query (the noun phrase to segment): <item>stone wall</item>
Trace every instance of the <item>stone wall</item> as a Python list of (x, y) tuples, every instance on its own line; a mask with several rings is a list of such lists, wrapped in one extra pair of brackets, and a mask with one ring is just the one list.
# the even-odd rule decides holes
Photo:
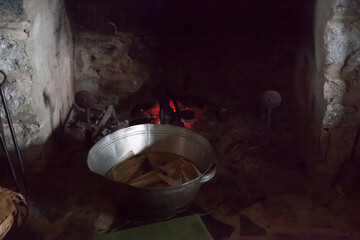
[[(68, 22), (63, 1), (59, 0), (5, 0), (0, 2), (0, 68), (6, 72), (9, 78), (9, 83), (6, 87), (5, 91), (8, 101), (10, 110), (20, 147), (23, 151), (26, 159), (30, 162), (43, 156), (43, 143), (48, 142), (53, 132), (59, 127), (66, 117), (72, 104), (73, 92), (73, 46), (71, 33)], [(7, 123), (3, 121), (7, 144), (11, 145)]]
[(325, 2), (332, 7), (331, 17), (327, 22), (324, 33), (325, 35), (324, 39), (325, 53), (318, 55), (318, 65), (323, 65), (325, 80), (323, 92), (327, 107), (322, 122), (322, 131), (321, 138), (323, 154), (321, 161), (318, 167), (318, 171), (331, 179), (335, 176), (344, 160), (349, 158), (356, 132), (360, 119), (359, 111), (360, 103), (360, 77), (359, 73), (360, 59), (360, 29), (359, 12), (360, 0), (334, 0)]
[(113, 28), (114, 32), (105, 34), (93, 32), (91, 33), (77, 33), (75, 37), (75, 57), (76, 61), (75, 68), (75, 85), (76, 91), (85, 89), (92, 92), (98, 99), (98, 103), (103, 104), (116, 104), (121, 100), (138, 90), (150, 77), (150, 63), (151, 59), (145, 47), (134, 33), (116, 32), (116, 26), (108, 25)]

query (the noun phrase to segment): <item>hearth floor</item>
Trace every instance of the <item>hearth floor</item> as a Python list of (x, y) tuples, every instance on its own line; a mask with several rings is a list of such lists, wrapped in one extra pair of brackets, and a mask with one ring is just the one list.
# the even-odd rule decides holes
[[(281, 117), (284, 113), (278, 112), (274, 119), (273, 132), (266, 140), (262, 132), (263, 120), (254, 114), (237, 111), (228, 106), (230, 114), (218, 117), (207, 114), (200, 125), (194, 129), (207, 137), (214, 146), (216, 152), (218, 172), (215, 178), (203, 185), (195, 200), (193, 206), (186, 214), (200, 214), (214, 239), (248, 239), (312, 239), (317, 240), (348, 239), (352, 240), (360, 239), (360, 205), (357, 197), (347, 198), (341, 195), (330, 185), (308, 175), (296, 149), (297, 143), (296, 133), (293, 127), (282, 122)], [(90, 239), (94, 234), (111, 225), (109, 231), (115, 231), (145, 223), (132, 222), (122, 218), (112, 218), (115, 206), (106, 197), (96, 194), (97, 184), (92, 179), (86, 164), (87, 149), (73, 147), (63, 150), (61, 156), (56, 156), (44, 171), (31, 175), (31, 193), (29, 226), (22, 232), (14, 230), (9, 234), (7, 239)], [(98, 222), (100, 214), (102, 221)]]

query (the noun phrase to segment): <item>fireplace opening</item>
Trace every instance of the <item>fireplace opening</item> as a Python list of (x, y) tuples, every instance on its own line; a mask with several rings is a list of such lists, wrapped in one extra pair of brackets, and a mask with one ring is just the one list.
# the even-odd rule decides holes
[[(1, 84), (12, 124), (7, 123), (7, 110), (0, 104), (1, 133), (9, 153), (2, 154), (0, 164), (0, 237), (2, 237), (2, 198), (9, 197), (14, 204), (12, 215), (21, 215), (30, 208), (29, 223), (22, 232), (15, 225), (7, 230), (5, 239), (86, 239), (111, 233), (120, 236), (129, 229), (164, 220), (189, 222), (193, 220), (206, 228), (206, 236), (215, 239), (358, 239), (360, 235), (357, 218), (359, 195), (355, 186), (359, 183), (360, 170), (358, 161), (359, 117), (359, 15), (360, 0), (315, 0), (295, 1), (237, 0), (156, 1), (134, 0), (2, 0), (0, 4), (0, 68), (7, 76), (6, 84)], [(119, 168), (128, 174), (124, 186), (136, 179), (154, 181), (155, 186), (179, 187), (167, 196), (161, 187), (153, 194), (151, 189), (127, 188), (102, 177), (107, 173)], [(162, 159), (154, 162), (151, 156), (161, 156), (162, 151), (177, 157), (176, 165)], [(12, 137), (12, 125), (20, 151), (20, 157)], [(132, 163), (124, 171), (118, 163)], [(196, 170), (198, 175), (190, 180), (188, 173)], [(13, 184), (14, 175), (19, 183)], [(193, 239), (184, 235), (181, 239)], [(179, 236), (187, 231), (178, 231)], [(176, 239), (175, 233), (169, 239)]]

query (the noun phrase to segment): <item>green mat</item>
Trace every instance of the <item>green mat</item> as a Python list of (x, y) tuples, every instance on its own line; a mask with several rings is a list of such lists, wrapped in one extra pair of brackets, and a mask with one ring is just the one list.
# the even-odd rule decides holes
[(198, 215), (191, 215), (186, 217), (178, 218), (162, 222), (156, 223), (134, 228), (112, 233), (96, 238), (96, 240), (193, 240), (213, 240), (207, 229), (200, 216)]

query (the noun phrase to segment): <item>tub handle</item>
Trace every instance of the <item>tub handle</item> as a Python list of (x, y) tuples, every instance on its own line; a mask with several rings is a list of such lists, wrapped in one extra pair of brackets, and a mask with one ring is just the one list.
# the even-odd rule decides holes
[(200, 179), (200, 183), (204, 183), (212, 179), (216, 174), (216, 165), (217, 164), (213, 163), (212, 164), (210, 167), (204, 174)]

